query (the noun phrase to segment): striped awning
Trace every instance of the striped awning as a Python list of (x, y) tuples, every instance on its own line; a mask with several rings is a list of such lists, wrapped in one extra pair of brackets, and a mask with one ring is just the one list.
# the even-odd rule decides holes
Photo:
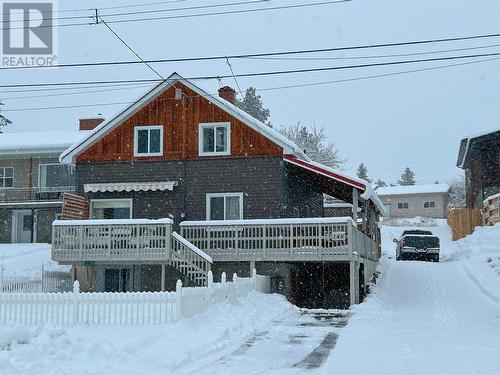
[(178, 181), (166, 181), (162, 182), (134, 182), (112, 183), (86, 184), (84, 185), (84, 189), (85, 193), (90, 192), (119, 192), (124, 191), (128, 192), (133, 191), (172, 191), (174, 187), (178, 185)]

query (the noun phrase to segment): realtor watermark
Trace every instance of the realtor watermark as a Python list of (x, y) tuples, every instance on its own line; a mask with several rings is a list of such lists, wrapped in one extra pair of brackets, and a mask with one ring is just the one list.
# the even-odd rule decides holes
[(8, 67), (31, 66), (53, 66), (57, 65), (57, 37), (55, 19), (56, 21), (56, 6), (55, 1), (45, 0), (34, 0), (28, 1), (12, 0), (2, 2), (2, 22), (3, 27), (1, 30), (2, 35), (1, 64)]

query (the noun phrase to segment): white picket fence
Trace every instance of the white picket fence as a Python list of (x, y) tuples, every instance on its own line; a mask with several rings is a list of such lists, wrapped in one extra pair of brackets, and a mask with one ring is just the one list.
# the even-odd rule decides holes
[(53, 292), (68, 292), (72, 290), (72, 278), (71, 273), (49, 268), (51, 267), (43, 264), (42, 263), (40, 272), (34, 275), (12, 274), (5, 272), (1, 264), (0, 265), (0, 293), (30, 293)]
[(80, 293), (79, 284), (75, 280), (73, 292), (57, 293), (0, 293), (0, 324), (18, 323), (23, 324), (34, 324), (49, 323), (63, 325), (83, 324), (92, 325), (131, 325), (162, 324), (193, 316), (205, 311), (212, 305), (219, 303), (235, 303), (238, 297), (245, 296), (253, 290), (264, 292), (268, 289), (269, 277), (257, 276), (255, 270), (253, 276), (249, 278), (240, 278), (234, 273), (232, 282), (226, 282), (226, 274), (222, 274), (221, 283), (213, 283), (213, 274), (209, 272), (208, 287), (200, 287), (182, 288), (182, 282), (178, 280), (175, 292), (139, 292), (117, 293)]

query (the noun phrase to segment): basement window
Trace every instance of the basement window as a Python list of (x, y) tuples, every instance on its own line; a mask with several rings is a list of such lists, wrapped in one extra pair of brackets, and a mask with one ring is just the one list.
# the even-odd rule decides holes
[(134, 156), (163, 156), (163, 125), (156, 125), (154, 126), (138, 126), (134, 128)]
[(207, 220), (239, 220), (243, 219), (243, 193), (212, 193), (206, 195), (206, 214)]
[(199, 156), (230, 155), (230, 122), (222, 122), (220, 123), (203, 123), (199, 124)]

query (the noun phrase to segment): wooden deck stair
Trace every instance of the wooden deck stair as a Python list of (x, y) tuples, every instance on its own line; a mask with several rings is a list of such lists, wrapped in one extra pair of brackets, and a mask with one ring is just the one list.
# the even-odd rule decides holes
[(172, 248), (170, 264), (182, 273), (183, 275), (197, 286), (207, 286), (208, 274), (213, 260), (206, 254), (194, 245), (175, 232), (173, 232), (171, 236), (172, 240)]

